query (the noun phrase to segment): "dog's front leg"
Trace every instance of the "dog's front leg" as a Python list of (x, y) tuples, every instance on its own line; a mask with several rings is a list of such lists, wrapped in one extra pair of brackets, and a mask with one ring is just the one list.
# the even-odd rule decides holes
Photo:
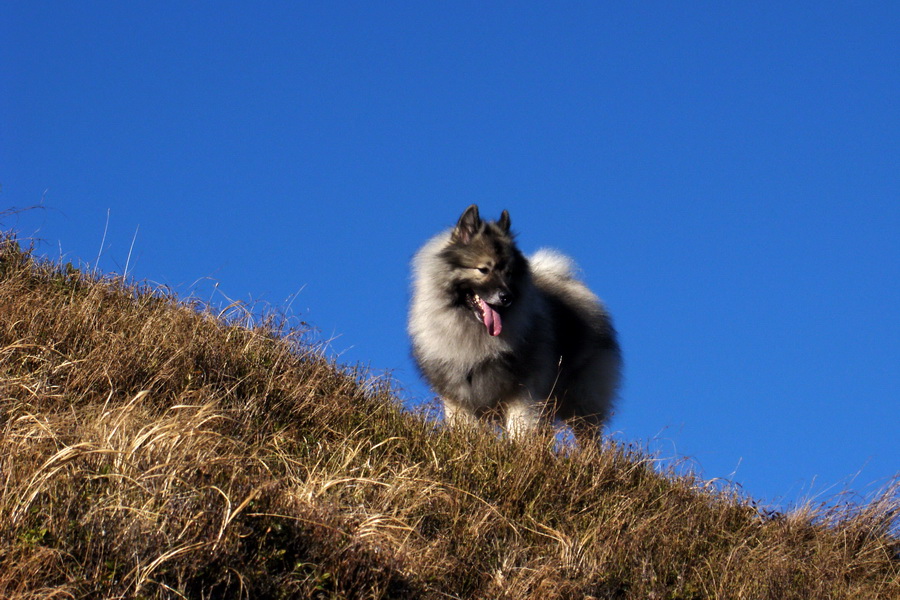
[(445, 419), (451, 426), (471, 426), (477, 423), (477, 418), (471, 411), (461, 406), (446, 399), (442, 399)]
[(511, 438), (518, 439), (535, 430), (539, 424), (541, 413), (540, 408), (529, 399), (521, 398), (523, 399), (516, 399), (507, 403), (505, 409), (505, 428)]

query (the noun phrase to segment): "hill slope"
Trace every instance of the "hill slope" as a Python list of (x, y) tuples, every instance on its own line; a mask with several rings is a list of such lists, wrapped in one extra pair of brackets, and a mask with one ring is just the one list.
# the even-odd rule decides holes
[(448, 430), (434, 421), (402, 411), (386, 384), (330, 362), (299, 332), (286, 332), (277, 320), (249, 328), (161, 292), (37, 260), (8, 235), (0, 241), (0, 598), (542, 598), (689, 599), (712, 598), (900, 598), (900, 542), (890, 531), (898, 503), (895, 489), (864, 506), (768, 515), (737, 493), (688, 477), (659, 473), (641, 451), (612, 444), (567, 452), (556, 451), (552, 431), (537, 436), (528, 444), (514, 444), (481, 430)]

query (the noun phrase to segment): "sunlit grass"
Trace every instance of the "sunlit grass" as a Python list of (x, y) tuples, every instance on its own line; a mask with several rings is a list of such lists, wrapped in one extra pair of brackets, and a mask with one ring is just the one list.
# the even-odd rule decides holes
[(388, 383), (326, 359), (308, 331), (291, 329), (280, 318), (248, 319), (181, 302), (165, 291), (36, 259), (8, 235), (0, 248), (0, 597), (7, 598), (614, 598), (619, 599), (784, 598), (900, 598), (900, 542), (892, 528), (899, 504), (896, 486), (866, 503), (800, 507), (784, 514), (764, 510), (733, 489), (659, 469), (643, 449), (609, 441), (595, 447), (561, 450), (553, 430), (516, 444), (485, 430), (447, 430), (436, 420), (402, 410)]

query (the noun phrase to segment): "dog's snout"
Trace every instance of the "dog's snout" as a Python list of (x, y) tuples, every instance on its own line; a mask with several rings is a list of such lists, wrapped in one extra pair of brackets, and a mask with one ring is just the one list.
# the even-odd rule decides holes
[(508, 292), (502, 291), (498, 293), (498, 298), (501, 306), (508, 307), (512, 302), (512, 294)]

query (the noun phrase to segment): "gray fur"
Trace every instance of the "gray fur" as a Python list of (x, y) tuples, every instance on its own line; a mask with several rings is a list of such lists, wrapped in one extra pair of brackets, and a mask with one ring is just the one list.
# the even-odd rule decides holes
[(569, 258), (544, 248), (527, 260), (516, 247), (506, 210), (497, 222), (482, 221), (474, 204), (464, 212), (456, 226), (432, 237), (413, 258), (413, 291), (408, 324), (414, 359), (425, 379), (442, 398), (446, 416), (452, 422), (482, 419), (500, 421), (513, 436), (533, 429), (541, 419), (570, 421), (577, 433), (597, 433), (608, 417), (618, 388), (621, 356), (611, 319), (600, 301), (575, 275), (575, 266)]

